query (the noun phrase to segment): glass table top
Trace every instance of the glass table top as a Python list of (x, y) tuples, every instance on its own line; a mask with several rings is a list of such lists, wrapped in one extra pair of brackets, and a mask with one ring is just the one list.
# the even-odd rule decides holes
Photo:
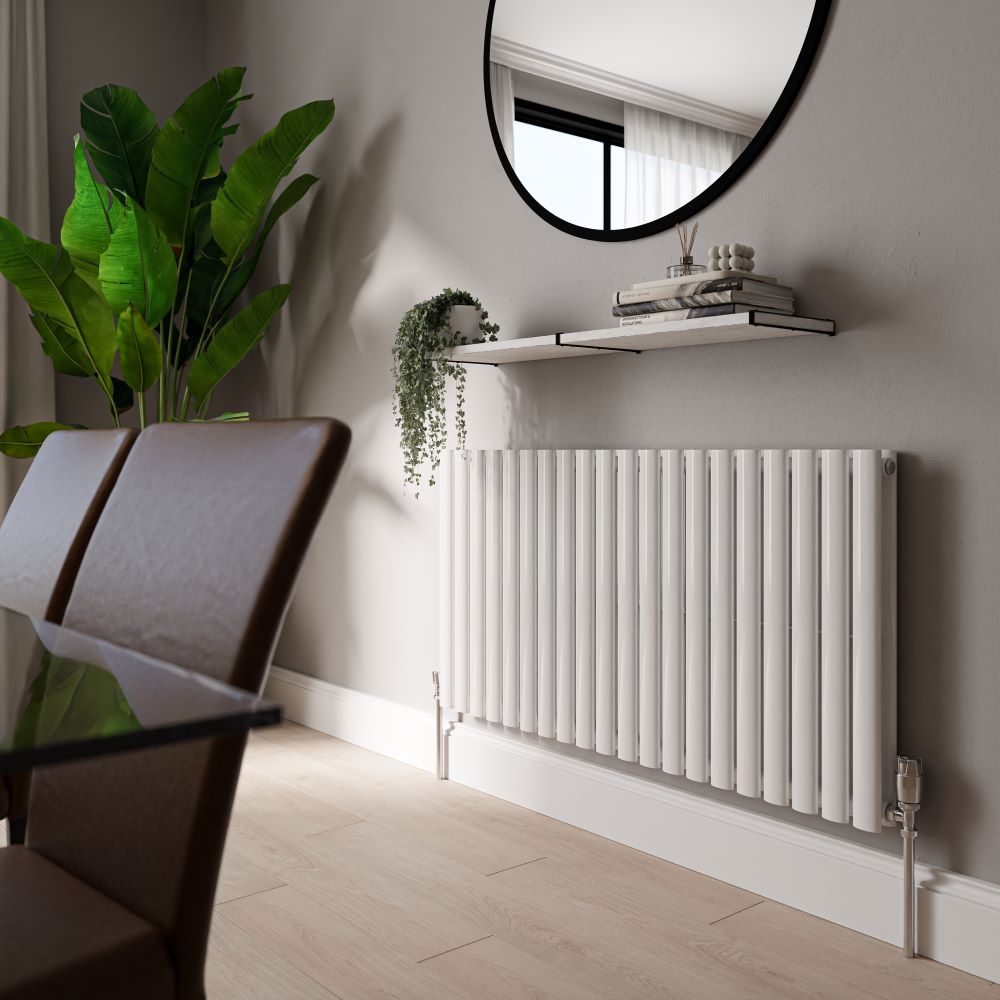
[(39, 765), (223, 734), (280, 722), (281, 714), (278, 704), (202, 675), (86, 635), (0, 608), (0, 774)]

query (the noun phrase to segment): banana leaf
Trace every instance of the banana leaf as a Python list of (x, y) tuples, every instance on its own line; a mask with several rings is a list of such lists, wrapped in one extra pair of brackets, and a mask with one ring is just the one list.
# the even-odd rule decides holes
[(30, 458), (35, 456), (47, 436), (57, 431), (82, 429), (81, 425), (69, 425), (53, 422), (39, 422), (29, 425), (20, 425), (14, 426), (0, 433), (0, 452), (12, 458)]
[(0, 218), (0, 273), (17, 288), (20, 294), (35, 313), (47, 316), (81, 346), (90, 368), (101, 383), (107, 386), (115, 351), (114, 318), (104, 299), (75, 272), (68, 254), (57, 247), (25, 236), (11, 221)]
[(64, 216), (60, 237), (63, 248), (68, 252), (76, 270), (92, 287), (98, 288), (98, 266), (101, 253), (107, 248), (113, 229), (121, 218), (122, 206), (108, 191), (95, 182), (78, 134), (74, 139), (75, 195)]
[(136, 92), (130, 88), (109, 84), (89, 91), (82, 97), (80, 110), (82, 127), (87, 137), (87, 149), (104, 182), (123, 199), (126, 195), (143, 204), (153, 147), (159, 130), (155, 117)]
[(115, 735), (141, 730), (142, 726), (129, 704), (115, 676), (103, 667), (46, 653), (43, 657), (41, 670), (29, 689), (28, 702), (16, 725), (10, 742), (12, 749), (27, 749), (42, 745)]
[(44, 353), (52, 360), (54, 368), (60, 373), (75, 377), (90, 377), (95, 374), (83, 345), (62, 324), (43, 314), (31, 313), (30, 320), (41, 338)]
[(177, 290), (177, 268), (174, 254), (164, 234), (153, 224), (145, 210), (131, 198), (127, 197), (122, 218), (100, 260), (99, 279), (104, 296), (114, 312), (118, 314), (133, 303), (150, 325), (156, 325), (173, 305)]
[(111, 403), (113, 405), (115, 413), (119, 415), (128, 411), (134, 406), (135, 400), (135, 396), (131, 387), (122, 379), (112, 375), (111, 380), (111, 390), (112, 394)]
[(207, 349), (192, 362), (188, 380), (188, 387), (197, 407), (201, 406), (222, 378), (230, 371), (261, 341), (274, 317), (288, 298), (292, 286), (285, 284), (275, 287), (257, 296), (239, 313), (219, 329), (212, 339)]
[(134, 306), (130, 305), (122, 313), (119, 319), (116, 339), (119, 349), (121, 374), (124, 381), (130, 388), (138, 392), (144, 392), (152, 387), (158, 379), (162, 370), (162, 356), (159, 343), (152, 330)]
[(188, 97), (156, 136), (146, 188), (146, 207), (151, 218), (173, 244), (183, 244), (188, 236), (191, 213), (202, 179), (220, 174), (219, 149), (226, 134), (230, 132), (226, 125), (240, 102), (247, 98), (240, 93), (245, 67), (236, 67), (222, 71)]
[[(208, 322), (217, 323), (224, 318), (253, 275), (259, 262), (266, 240), (278, 219), (300, 201), (318, 180), (314, 175), (304, 174), (291, 181), (274, 202), (269, 211), (252, 252), (225, 276), (226, 265), (221, 259), (214, 259), (210, 256), (200, 259), (193, 270), (188, 304), (191, 315), (203, 324)], [(225, 277), (225, 283), (210, 317), (208, 313), (215, 291)]]
[(293, 110), (282, 116), (277, 126), (243, 151), (232, 166), (221, 190), (212, 204), (212, 230), (214, 238), (229, 262), (238, 260), (253, 241), (278, 183), (291, 171), (303, 151), (328, 126), (334, 115), (334, 101), (316, 101)]

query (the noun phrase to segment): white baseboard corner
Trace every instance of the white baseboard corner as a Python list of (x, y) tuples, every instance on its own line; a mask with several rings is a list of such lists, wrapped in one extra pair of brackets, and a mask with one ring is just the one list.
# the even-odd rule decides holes
[[(447, 756), (449, 779), (895, 945), (901, 945), (901, 862), (894, 856), (861, 845), (545, 749), (477, 724), (458, 724), (448, 738)], [(281, 704), (288, 719), (430, 772), (434, 767), (434, 715), (273, 666), (266, 692)], [(918, 950), (921, 955), (992, 981), (1000, 982), (1000, 886), (918, 863)]]
[(418, 768), (433, 772), (435, 765), (434, 740), (434, 723), (432, 714), (276, 666), (271, 666), (264, 694), (282, 705), (284, 718)]

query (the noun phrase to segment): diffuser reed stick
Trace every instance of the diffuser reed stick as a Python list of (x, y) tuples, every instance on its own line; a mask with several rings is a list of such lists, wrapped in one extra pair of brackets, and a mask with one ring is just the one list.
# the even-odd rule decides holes
[(682, 224), (678, 225), (677, 229), (682, 258), (693, 258), (693, 249), (699, 226), (700, 225), (696, 222), (689, 234), (686, 224)]

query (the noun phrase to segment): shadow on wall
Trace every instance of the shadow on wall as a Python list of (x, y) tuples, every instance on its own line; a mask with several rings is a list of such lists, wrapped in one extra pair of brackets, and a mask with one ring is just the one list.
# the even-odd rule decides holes
[[(350, 330), (349, 321), (359, 296), (371, 272), (377, 250), (388, 232), (390, 213), (383, 192), (389, 188), (384, 176), (395, 157), (401, 123), (398, 115), (389, 119), (378, 131), (359, 162), (343, 179), (337, 162), (329, 151), (320, 166), (321, 175), (327, 178), (311, 206), (304, 230), (294, 246), (297, 252), (289, 270), (295, 275), (296, 291), (289, 300), (289, 308), (274, 336), (263, 343), (264, 365), (271, 396), (269, 409), (278, 417), (296, 413), (296, 400), (310, 369), (323, 370), (323, 351), (336, 350), (340, 356), (349, 341), (338, 332)], [(351, 338), (356, 350), (348, 358), (338, 357), (362, 378), (366, 367), (358, 364), (357, 337)], [(373, 378), (357, 395), (367, 400), (379, 386)], [(350, 140), (337, 138), (337, 145), (350, 146)], [(338, 414), (350, 423), (353, 413)]]
[[(964, 773), (974, 762), (963, 759), (967, 750), (954, 736), (962, 731), (959, 690), (963, 678), (960, 610), (956, 596), (959, 592), (959, 480), (907, 453), (900, 457), (898, 586), (899, 616), (899, 720), (898, 743), (900, 752), (925, 758), (925, 807), (919, 815), (919, 828), (948, 849), (948, 857), (937, 860), (956, 871), (968, 871), (972, 844), (967, 837), (979, 820), (980, 802)], [(909, 720), (925, 720), (919, 726)]]
[[(401, 121), (397, 115), (380, 127), (356, 166), (345, 166), (331, 150), (351, 147), (351, 141), (341, 133), (317, 166), (324, 182), (312, 204), (302, 234), (278, 249), (294, 253), (290, 262), (281, 261), (282, 271), (294, 275), (295, 288), (278, 328), (264, 341), (259, 384), (267, 395), (263, 410), (272, 416), (285, 417), (302, 412), (306, 387), (312, 374), (340, 369), (351, 373), (350, 388), (340, 381), (335, 398), (321, 408), (348, 423), (354, 433), (351, 456), (330, 507), (337, 507), (336, 515), (324, 518), (318, 530), (323, 539), (316, 548), (324, 553), (324, 591), (336, 594), (351, 595), (351, 549), (348, 540), (356, 511), (407, 516), (401, 497), (364, 472), (364, 461), (351, 461), (371, 446), (370, 410), (388, 406), (385, 375), (378, 366), (363, 363), (362, 347), (350, 321), (359, 297), (371, 273), (377, 251), (389, 228), (390, 212), (383, 193), (390, 188), (384, 176), (396, 157)], [(316, 673), (331, 650), (323, 648), (322, 635), (337, 634), (337, 655), (346, 665), (356, 660), (357, 639), (355, 622), (361, 620), (345, 602), (334, 602), (317, 615), (307, 594), (291, 605), (284, 635), (292, 638), (296, 646), (282, 654), (300, 670)]]

